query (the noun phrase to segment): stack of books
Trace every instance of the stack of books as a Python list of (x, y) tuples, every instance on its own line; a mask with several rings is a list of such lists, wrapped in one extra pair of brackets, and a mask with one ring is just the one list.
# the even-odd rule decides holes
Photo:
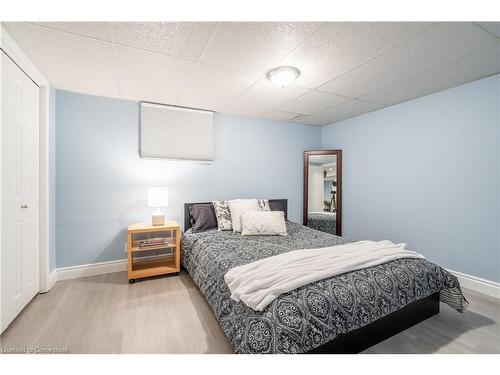
[(152, 247), (156, 247), (165, 245), (169, 245), (169, 239), (167, 238), (147, 238), (149, 239), (141, 240), (138, 245), (142, 248)]

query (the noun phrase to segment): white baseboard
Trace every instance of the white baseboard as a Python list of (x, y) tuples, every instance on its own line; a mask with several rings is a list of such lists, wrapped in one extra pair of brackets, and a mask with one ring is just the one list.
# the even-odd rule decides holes
[(110, 261), (90, 264), (75, 266), (59, 268), (57, 270), (57, 281), (86, 277), (104, 274), (119, 272), (127, 270), (127, 258), (122, 260)]
[(45, 293), (50, 291), (53, 287), (57, 281), (57, 271), (55, 268), (49, 275), (47, 281), (45, 289), (40, 289), (40, 293)]
[(58, 269), (54, 269), (50, 274), (49, 276), (47, 288), (49, 291), (54, 286), (58, 279), (57, 270)]
[(474, 276), (451, 270), (447, 270), (455, 275), (458, 279), (462, 287), (490, 296), (495, 298), (500, 299), (500, 284), (489, 280), (484, 279)]
[[(126, 271), (127, 267), (127, 259), (123, 259), (121, 260), (111, 261), (75, 266), (58, 268), (51, 273), (49, 277), (49, 290), (52, 288), (56, 281), (66, 280), (105, 274), (117, 272)], [(495, 282), (449, 269), (448, 270), (456, 276), (463, 287), (492, 297), (500, 299), (500, 283)]]

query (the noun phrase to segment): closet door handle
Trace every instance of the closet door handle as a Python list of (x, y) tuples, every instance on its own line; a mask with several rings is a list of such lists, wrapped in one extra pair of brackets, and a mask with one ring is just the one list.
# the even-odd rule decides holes
[(28, 205), (26, 204), (22, 205), (21, 204), (21, 209), (28, 209)]

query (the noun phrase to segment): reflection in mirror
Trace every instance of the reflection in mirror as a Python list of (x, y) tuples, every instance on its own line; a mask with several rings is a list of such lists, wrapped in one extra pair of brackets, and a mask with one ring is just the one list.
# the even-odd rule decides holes
[(307, 196), (304, 196), (304, 208), (308, 207), (304, 212), (305, 217), (304, 224), (312, 228), (329, 233), (340, 235), (340, 224), (337, 219), (339, 215), (339, 187), (338, 180), (341, 169), (339, 164), (341, 161), (339, 149), (334, 151), (309, 151), (304, 154), (305, 169), (304, 182), (304, 192), (307, 192)]

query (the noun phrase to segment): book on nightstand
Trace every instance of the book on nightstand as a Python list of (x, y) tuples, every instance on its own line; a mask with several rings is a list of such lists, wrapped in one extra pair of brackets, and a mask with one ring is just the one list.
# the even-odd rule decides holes
[(170, 243), (168, 238), (147, 238), (149, 239), (142, 240), (139, 242), (139, 246), (142, 248), (149, 247), (154, 247), (164, 245), (169, 245), (169, 243)]

